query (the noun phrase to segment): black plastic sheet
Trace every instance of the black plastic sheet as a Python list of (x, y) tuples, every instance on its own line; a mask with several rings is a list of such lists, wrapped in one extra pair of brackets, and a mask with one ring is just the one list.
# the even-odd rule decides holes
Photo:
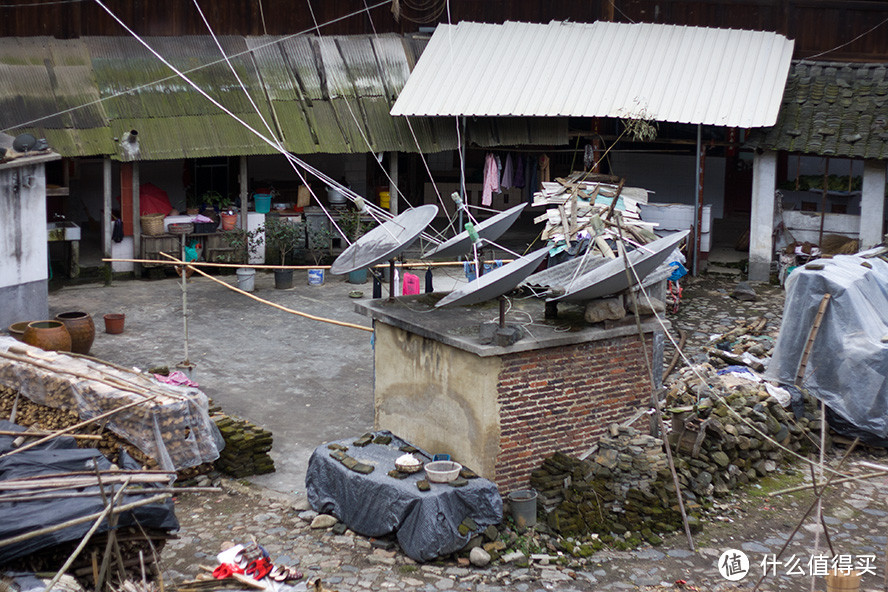
[[(23, 452), (0, 459), (0, 481), (64, 472), (106, 470), (111, 469), (111, 463), (97, 449), (77, 448), (73, 437), (60, 437)], [(0, 541), (70, 520), (103, 511), (104, 507), (98, 487), (88, 487), (77, 491), (94, 492), (95, 496), (36, 500), (24, 502), (0, 502)], [(18, 558), (26, 556), (45, 548), (80, 539), (91, 528), (93, 520), (85, 523), (42, 535), (17, 543), (0, 547), (0, 565), (5, 565)], [(118, 527), (134, 525), (137, 521), (143, 527), (177, 531), (179, 527), (171, 501), (151, 504), (118, 515)], [(140, 466), (125, 452), (120, 453), (120, 469), (139, 470)], [(144, 485), (145, 495), (126, 495), (121, 503), (128, 503), (151, 496), (156, 485)], [(11, 450), (14, 436), (0, 436), (0, 455)], [(23, 427), (0, 419), (0, 430), (24, 431)], [(105, 487), (106, 495), (113, 495), (121, 486)], [(107, 520), (96, 532), (108, 531)], [(38, 490), (28, 490), (38, 494)]]

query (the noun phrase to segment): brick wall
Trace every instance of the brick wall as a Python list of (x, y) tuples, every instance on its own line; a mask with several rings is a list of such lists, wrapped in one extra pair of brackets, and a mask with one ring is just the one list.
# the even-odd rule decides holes
[[(530, 473), (557, 450), (576, 455), (585, 451), (601, 437), (611, 423), (624, 421), (650, 402), (651, 386), (638, 336), (629, 336), (574, 345), (505, 355), (498, 382), (497, 396), (500, 409), (500, 451), (496, 461), (496, 482), (502, 494), (528, 487)], [(653, 338), (648, 334), (645, 341), (650, 354)]]

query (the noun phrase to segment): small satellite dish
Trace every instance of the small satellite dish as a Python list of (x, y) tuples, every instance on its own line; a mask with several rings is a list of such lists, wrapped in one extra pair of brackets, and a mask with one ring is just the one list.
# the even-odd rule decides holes
[[(491, 242), (497, 239), (513, 224), (527, 204), (523, 203), (498, 214), (478, 224), (475, 229), (479, 237)], [(422, 256), (422, 258), (437, 257), (451, 257), (457, 255), (462, 255), (471, 251), (472, 240), (466, 230), (456, 235)]]
[(33, 149), (37, 142), (36, 138), (32, 134), (24, 133), (17, 136), (14, 140), (12, 146), (17, 152), (27, 152)]
[(408, 210), (368, 232), (342, 252), (329, 269), (332, 274), (339, 275), (366, 268), (394, 257), (410, 247), (422, 232), (431, 222), (437, 214), (438, 206), (432, 203)]
[(469, 305), (493, 299), (509, 292), (521, 283), (539, 264), (549, 251), (547, 246), (531, 253), (493, 270), (470, 282), (458, 290), (453, 291), (437, 303), (436, 307), (451, 305)]
[[(626, 263), (624, 256), (620, 256), (576, 278), (567, 288), (566, 293), (548, 301), (586, 301), (617, 293), (631, 287), (626, 272)], [(677, 232), (636, 249), (628, 253), (629, 261), (641, 281), (663, 262), (682, 239), (688, 235), (689, 231)]]

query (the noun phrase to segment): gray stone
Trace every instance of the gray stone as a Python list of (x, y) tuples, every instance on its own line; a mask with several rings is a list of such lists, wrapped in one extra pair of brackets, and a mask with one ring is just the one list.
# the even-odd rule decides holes
[(519, 551), (514, 551), (502, 556), (501, 559), (504, 563), (510, 563), (517, 560), (525, 558), (524, 552)]
[(451, 579), (447, 578), (443, 578), (436, 581), (434, 585), (436, 589), (441, 590), (448, 590), (454, 587), (455, 582)]
[(318, 513), (312, 510), (307, 510), (299, 512), (298, 517), (302, 520), (307, 522), (311, 522), (318, 514)]
[(621, 297), (610, 298), (594, 300), (587, 303), (584, 316), (587, 323), (596, 323), (608, 320), (619, 320), (626, 316), (626, 311)]
[[(637, 314), (644, 316), (650, 315), (655, 313), (661, 313), (665, 312), (665, 303), (661, 300), (654, 298), (649, 299), (642, 296), (636, 296), (637, 310)], [(628, 307), (631, 313), (635, 314), (635, 307), (630, 299)]]
[(324, 529), (329, 528), (336, 524), (338, 521), (335, 517), (327, 514), (322, 514), (315, 516), (313, 520), (311, 521), (310, 528), (315, 529)]
[(469, 557), (471, 563), (477, 567), (485, 567), (491, 562), (491, 557), (489, 553), (480, 547), (476, 547), (471, 550)]
[(645, 549), (635, 553), (635, 556), (640, 559), (649, 560), (659, 560), (665, 557), (664, 553), (653, 549)]
[(732, 292), (731, 297), (741, 301), (757, 301), (757, 295), (754, 289), (749, 282), (739, 282)]
[(770, 548), (758, 543), (752, 542), (745, 542), (741, 544), (741, 549), (745, 551), (756, 553), (769, 553), (771, 552)]

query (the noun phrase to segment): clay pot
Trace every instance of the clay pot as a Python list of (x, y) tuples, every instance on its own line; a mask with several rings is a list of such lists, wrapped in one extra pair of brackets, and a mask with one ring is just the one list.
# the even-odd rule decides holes
[(66, 312), (56, 315), (55, 320), (62, 322), (70, 334), (72, 343), (71, 350), (73, 352), (83, 354), (88, 354), (95, 337), (95, 328), (93, 319), (89, 313), (77, 311)]
[(105, 328), (105, 332), (109, 334), (119, 334), (124, 332), (125, 314), (121, 313), (110, 313), (104, 315)]
[(10, 335), (19, 341), (23, 341), (24, 332), (28, 325), (30, 321), (23, 321), (21, 322), (13, 323), (7, 329)]
[(237, 220), (237, 214), (220, 213), (221, 221), (221, 230), (231, 230), (235, 228)]
[(28, 344), (49, 351), (71, 351), (71, 338), (65, 326), (62, 322), (53, 320), (46, 320), (42, 321), (34, 321), (28, 324), (23, 336), (23, 341)]

